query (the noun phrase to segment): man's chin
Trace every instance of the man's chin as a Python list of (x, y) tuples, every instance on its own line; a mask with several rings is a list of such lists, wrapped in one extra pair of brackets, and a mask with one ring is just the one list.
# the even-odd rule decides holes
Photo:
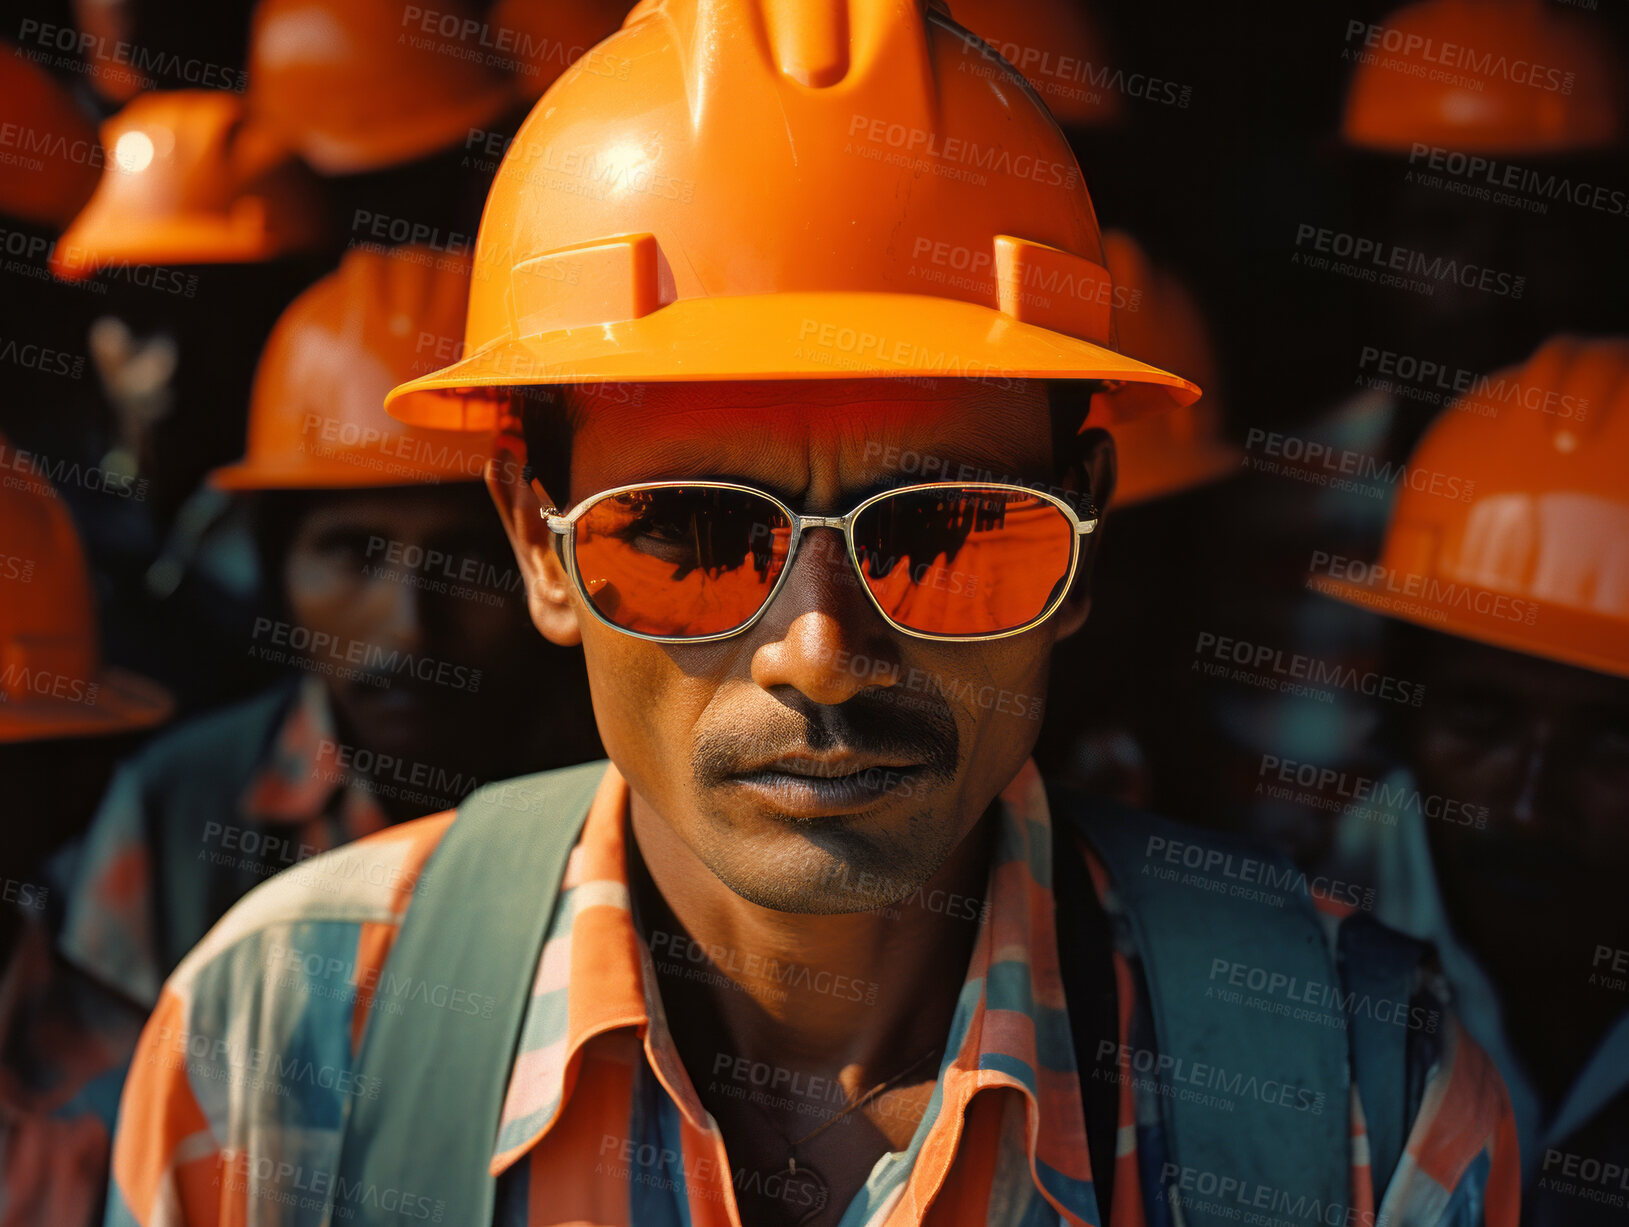
[(956, 843), (952, 837), (934, 838), (941, 830), (930, 811), (891, 812), (880, 807), (868, 812), (815, 819), (791, 817), (770, 809), (758, 810), (744, 819), (736, 814), (719, 829), (716, 855), (709, 858), (711, 871), (734, 893), (759, 906), (786, 913), (830, 915), (863, 913), (887, 908), (911, 896), (930, 880)]

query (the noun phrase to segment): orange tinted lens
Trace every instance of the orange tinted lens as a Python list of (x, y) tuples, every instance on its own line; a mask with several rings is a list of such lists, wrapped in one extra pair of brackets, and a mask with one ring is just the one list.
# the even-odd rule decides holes
[(751, 492), (696, 486), (662, 486), (637, 489), (600, 499), (576, 521), (575, 564), (589, 600), (600, 615), (622, 629), (663, 637), (699, 637), (727, 633), (751, 619), (768, 599), (783, 569), (792, 527), (775, 503)]
[(1067, 516), (1055, 504), (1027, 492), (949, 487), (902, 491), (873, 503), (857, 518), (854, 536), (862, 577), (885, 612), (899, 624), (924, 633), (949, 636), (997, 634), (1024, 626), (1044, 614), (1069, 576), (1076, 534)]

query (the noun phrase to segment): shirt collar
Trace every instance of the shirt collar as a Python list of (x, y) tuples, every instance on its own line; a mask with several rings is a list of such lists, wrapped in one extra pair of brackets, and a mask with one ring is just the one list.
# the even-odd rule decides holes
[[(1026, 1098), (1030, 1163), (1049, 1198), (1091, 1180), (1083, 1111), (1058, 961), (1051, 889), (1051, 824), (1042, 781), (1033, 764), (1028, 762), (1000, 796), (1000, 821), (979, 928), (930, 1113), (911, 1146), (918, 1151), (908, 1193), (928, 1201), (949, 1170), (962, 1135), (961, 1118), (974, 1094), (1004, 1087)], [(602, 781), (567, 869), (557, 910), (542, 952), (500, 1123), (491, 1172), (498, 1175), (538, 1144), (561, 1116), (575, 1079), (569, 1076), (584, 1045), (596, 1036), (627, 1027), (642, 1036), (643, 1057), (685, 1118), (702, 1130), (711, 1119), (697, 1097), (664, 1022), (650, 952), (638, 938), (630, 908), (624, 836), (628, 787), (613, 765)], [(935, 906), (940, 903), (924, 892), (895, 906)]]
[(353, 812), (355, 834), (364, 834), (385, 824), (374, 800), (340, 761), (336, 728), (325, 685), (319, 677), (303, 677), (293, 700), (243, 791), (242, 813), (251, 820), (267, 824), (304, 824), (335, 806), (335, 794), (347, 793), (338, 807)]

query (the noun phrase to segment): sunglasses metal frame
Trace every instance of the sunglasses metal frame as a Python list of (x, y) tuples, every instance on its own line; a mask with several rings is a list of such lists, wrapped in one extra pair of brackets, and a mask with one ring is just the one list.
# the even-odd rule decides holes
[[(550, 505), (539, 512), (556, 539), (569, 578), (594, 617), (615, 631), (652, 642), (681, 644), (712, 642), (734, 637), (751, 629), (770, 607), (791, 570), (806, 529), (827, 528), (843, 533), (850, 567), (877, 612), (891, 628), (913, 638), (944, 642), (981, 642), (1011, 637), (1035, 628), (1054, 614), (1067, 597), (1078, 569), (1081, 538), (1094, 533), (1102, 518), (1093, 504), (1084, 519), (1064, 500), (1048, 492), (1016, 484), (973, 482), (931, 482), (891, 488), (870, 496), (843, 516), (800, 515), (771, 493), (739, 483), (703, 480), (669, 480), (634, 483), (599, 492), (566, 513)], [(697, 488), (738, 491), (761, 497), (777, 507), (790, 523), (792, 535), (781, 571), (756, 612), (746, 621), (726, 631), (708, 635), (686, 636), (654, 635), (621, 627), (599, 612), (579, 573), (575, 553), (576, 522), (596, 504), (621, 494), (660, 488)], [(903, 625), (886, 612), (865, 580), (852, 533), (857, 518), (872, 505), (898, 495), (936, 489), (953, 489), (1013, 493), (1040, 498), (1061, 510), (1073, 529), (1068, 570), (1058, 592), (1041, 613), (1021, 626), (993, 633), (970, 635), (932, 634)]]

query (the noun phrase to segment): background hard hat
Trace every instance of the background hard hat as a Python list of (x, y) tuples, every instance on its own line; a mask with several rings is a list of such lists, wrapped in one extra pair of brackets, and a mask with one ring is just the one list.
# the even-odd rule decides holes
[(384, 250), (360, 248), (348, 252), (339, 268), (303, 292), (285, 311), (272, 330), (258, 365), (251, 398), (246, 458), (211, 473), (210, 484), (225, 490), (377, 487), (481, 479), (487, 454), (469, 435), (406, 428), (386, 415), (382, 403), (391, 386), (457, 354), (470, 281), (468, 259), (418, 246)]
[(120, 63), (116, 57), (118, 47), (133, 48), (139, 41), (136, 33), (137, 17), (135, 0), (72, 0), (71, 7), (75, 23), (81, 34), (90, 40), (97, 52), (87, 76), (94, 90), (107, 101), (122, 104), (151, 87), (153, 83), (145, 74), (128, 63)]
[(249, 97), (251, 111), (320, 171), (331, 176), (369, 171), (421, 158), (463, 138), (468, 129), (492, 123), (514, 104), (508, 80), (483, 64), (490, 51), (470, 35), (483, 25), (461, 0), (439, 0), (433, 7), (406, 6), (394, 0), (260, 0), (254, 13), (250, 40)]
[[(5, 527), (0, 549), (0, 742), (36, 741), (136, 731), (162, 722), (172, 711), (171, 697), (152, 682), (119, 669), (102, 667), (89, 579), (76, 530), (65, 504), (48, 482), (17, 463), (7, 463), (13, 478), (0, 486), (0, 524)], [(11, 444), (0, 437), (0, 449), (11, 452)]]
[(497, 0), (486, 22), (503, 51), (517, 94), (528, 102), (538, 99), (566, 68), (621, 26), (633, 0)]
[[(1110, 230), (1103, 233), (1104, 254), (1115, 285), (1115, 323), (1120, 348), (1129, 355), (1181, 372), (1204, 387), (1214, 389), (1217, 366), (1210, 336), (1198, 304), (1186, 286), (1169, 272), (1155, 268), (1134, 238), (1122, 231)], [(1239, 468), (1243, 453), (1222, 438), (1222, 409), (1213, 390), (1199, 400), (1166, 413), (1143, 416), (1113, 428), (1119, 464), (1113, 506), (1123, 507), (1176, 493), (1225, 477)]]
[(1379, 564), (1384, 574), (1313, 575), (1311, 585), (1328, 595), (1438, 631), (1629, 678), (1629, 435), (1629, 338), (1590, 340), (1562, 336), (1547, 341), (1524, 365), (1492, 375), (1440, 415), (1416, 448), (1402, 480)]
[(1617, 142), (1622, 132), (1620, 69), (1609, 43), (1587, 22), (1535, 0), (1423, 0), (1380, 19), (1380, 47), (1369, 48), (1356, 40), (1347, 45), (1374, 61), (1359, 60), (1349, 88), (1341, 134), (1350, 145), (1406, 154), (1416, 142), (1464, 153), (1545, 154), (1597, 148)]
[(247, 122), (242, 97), (222, 90), (190, 90), (142, 94), (101, 126), (105, 161), (95, 194), (58, 243), (51, 257), (51, 270), (63, 278), (79, 279), (112, 262), (180, 264), (254, 263), (318, 246), (324, 231), (322, 206), (315, 179), (270, 135)]
[(981, 37), (1025, 75), (1059, 123), (1071, 128), (1101, 127), (1119, 123), (1124, 111), (1119, 93), (1092, 82), (1101, 81), (1113, 71), (1107, 44), (1083, 0), (951, 0), (950, 9), (955, 20)]
[(508, 399), (486, 389), (531, 385), (630, 381), (961, 376), (1123, 380), (1123, 390), (1098, 399), (1115, 415), (1192, 399), (1197, 390), (1180, 378), (1119, 355), (1111, 347), (1111, 291), (1092, 205), (1064, 135), (1020, 76), (944, 14), (895, 0), (644, 0), (619, 32), (565, 73), (531, 112), (498, 169), (480, 228), (464, 360), (392, 392), (392, 412), (419, 424), (489, 430)]
[(78, 110), (71, 95), (47, 71), (30, 61), (14, 45), (0, 40), (0, 116), (20, 130), (18, 143), (27, 156), (13, 160), (0, 175), (0, 213), (61, 229), (79, 211), (94, 190), (102, 154), (93, 124)]

